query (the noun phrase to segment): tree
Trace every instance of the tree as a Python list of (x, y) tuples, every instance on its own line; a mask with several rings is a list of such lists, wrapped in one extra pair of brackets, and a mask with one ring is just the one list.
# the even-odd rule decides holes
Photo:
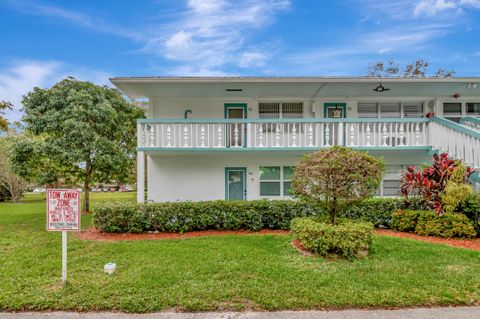
[[(424, 78), (428, 77), (428, 70), (430, 63), (422, 59), (419, 59), (412, 63), (406, 64), (402, 71), (399, 64), (392, 60), (390, 60), (387, 62), (378, 62), (371, 64), (369, 64), (366, 70), (367, 72), (367, 77), (393, 77), (416, 78)], [(455, 71), (451, 70), (446, 70), (442, 68), (439, 68), (430, 76), (436, 78), (450, 78), (455, 75)]]
[(7, 136), (0, 139), (0, 188), (1, 198), (11, 198), (14, 202), (18, 202), (25, 190), (27, 186), (27, 181), (18, 175), (14, 173), (10, 165), (7, 156), (8, 140)]
[(384, 165), (383, 160), (375, 158), (364, 152), (355, 151), (345, 147), (336, 146), (306, 155), (299, 162), (296, 166), (292, 182), (292, 189), (295, 195), (301, 198), (322, 203), (330, 214), (331, 223), (335, 224), (336, 213), (347, 205), (364, 199), (373, 196), (380, 185), (384, 170)]
[(7, 101), (1, 100), (0, 101), (0, 131), (7, 131), (9, 126), (9, 121), (2, 116), (5, 114), (5, 110), (11, 110), (13, 107), (12, 103)]
[(21, 162), (40, 162), (39, 166), (50, 169), (47, 176), (53, 179), (61, 178), (65, 182), (83, 184), (84, 195), (83, 210), (89, 211), (89, 194), (92, 183), (126, 178), (130, 171), (131, 163), (135, 158), (136, 136), (136, 119), (144, 116), (143, 110), (126, 101), (118, 90), (104, 86), (98, 86), (88, 82), (80, 81), (70, 77), (59, 82), (49, 89), (36, 88), (25, 96), (23, 102), (25, 113), (23, 118), (27, 140), (19, 142), (12, 150), (12, 162), (20, 174), (29, 177), (38, 176), (38, 165), (33, 165), (34, 169), (29, 172)]

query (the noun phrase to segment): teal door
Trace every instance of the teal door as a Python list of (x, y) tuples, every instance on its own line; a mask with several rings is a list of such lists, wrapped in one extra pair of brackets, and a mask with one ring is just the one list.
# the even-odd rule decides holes
[(246, 200), (246, 168), (242, 167), (227, 167), (225, 170), (225, 198), (229, 200)]

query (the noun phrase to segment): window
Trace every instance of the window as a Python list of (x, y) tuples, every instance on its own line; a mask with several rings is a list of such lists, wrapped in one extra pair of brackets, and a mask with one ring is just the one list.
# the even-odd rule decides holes
[(461, 115), (462, 113), (462, 104), (460, 103), (444, 103), (443, 106), (443, 111), (444, 115)]
[(443, 111), (444, 117), (450, 120), (458, 123), (460, 120), (462, 118), (457, 115), (461, 116), (462, 112), (462, 103), (458, 102), (449, 102), (443, 104)]
[(383, 196), (398, 196), (400, 193), (400, 180), (383, 180)]
[(358, 117), (361, 118), (421, 118), (423, 115), (423, 102), (362, 102), (358, 104)]
[(401, 104), (399, 103), (393, 103), (389, 102), (391, 103), (380, 103), (380, 117), (383, 118), (400, 118), (401, 116)]
[(467, 114), (470, 115), (480, 115), (480, 102), (470, 103), (471, 102), (467, 103), (466, 102)]
[(377, 103), (358, 103), (358, 117), (361, 118), (377, 118), (378, 116), (378, 107)]
[(260, 169), (260, 196), (291, 196), (290, 190), (291, 188), (291, 177), (292, 177), (294, 168), (290, 166), (280, 167), (282, 166), (261, 166)]
[(403, 107), (404, 115), (405, 118), (419, 118), (423, 116), (423, 103), (419, 102), (420, 103), (411, 102), (407, 102), (409, 103), (404, 103)]
[(259, 118), (264, 119), (289, 118), (303, 118), (303, 103), (259, 103)]
[(280, 103), (260, 103), (259, 106), (259, 118), (269, 119), (280, 118)]

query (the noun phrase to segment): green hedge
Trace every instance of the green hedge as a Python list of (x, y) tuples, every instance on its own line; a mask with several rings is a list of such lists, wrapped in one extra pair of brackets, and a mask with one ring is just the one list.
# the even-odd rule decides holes
[(439, 216), (436, 212), (430, 211), (417, 211), (399, 210), (392, 215), (392, 228), (401, 231), (413, 232), (419, 235), (428, 236), (437, 236), (446, 238), (455, 237), (475, 237), (476, 235), (475, 229), (470, 221), (465, 215), (458, 213), (446, 213)]
[[(279, 229), (289, 229), (291, 220), (296, 217), (317, 216), (321, 215), (324, 211), (321, 207), (295, 200), (273, 200), (231, 201), (219, 200), (217, 201), (189, 202), (175, 202), (140, 204), (129, 202), (104, 202), (97, 205), (94, 209), (94, 223), (96, 228), (105, 232), (127, 232), (138, 233), (150, 231), (171, 232), (183, 232), (208, 229), (231, 230), (245, 229), (250, 230), (258, 230), (262, 228)], [(389, 227), (392, 213), (404, 203), (399, 199), (386, 199), (374, 198), (350, 206), (338, 216), (369, 222), (377, 226)]]
[(306, 250), (317, 254), (321, 256), (325, 256), (334, 255), (349, 258), (359, 257), (363, 251), (367, 253), (372, 242), (373, 228), (373, 224), (367, 222), (357, 221), (345, 221), (337, 225), (332, 224), (320, 221), (314, 218), (295, 218), (291, 224), (291, 230), (294, 238), (299, 240)]
[(480, 193), (475, 193), (457, 207), (456, 211), (465, 215), (471, 222), (477, 234), (480, 234)]
[(390, 228), (392, 213), (399, 209), (404, 208), (404, 203), (403, 199), (397, 198), (371, 198), (357, 204), (351, 205), (338, 215), (341, 217), (369, 222), (373, 224), (377, 227), (381, 226)]
[(296, 217), (315, 216), (322, 212), (319, 208), (298, 201), (286, 200), (269, 201), (265, 200), (247, 201), (229, 201), (219, 200), (217, 201), (189, 202), (175, 202), (139, 204), (124, 202), (113, 202), (100, 204), (94, 210), (94, 224), (97, 229), (106, 232), (128, 232), (137, 233), (149, 231), (172, 232), (183, 232), (208, 229), (229, 230), (238, 230), (242, 229), (255, 231), (263, 228), (278, 229), (289, 229), (291, 220)]

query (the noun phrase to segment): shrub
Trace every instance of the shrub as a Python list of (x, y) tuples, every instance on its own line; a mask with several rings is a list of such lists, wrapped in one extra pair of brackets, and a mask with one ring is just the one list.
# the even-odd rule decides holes
[[(94, 221), (96, 228), (106, 232), (144, 232), (151, 231), (174, 232), (185, 232), (193, 230), (214, 229), (248, 229), (255, 230), (260, 228), (281, 229), (289, 229), (292, 218), (298, 217), (328, 215), (322, 206), (308, 202), (293, 200), (270, 200), (234, 201), (217, 200), (219, 201), (189, 202), (170, 202), (150, 204), (137, 204), (130, 202), (104, 202), (97, 205), (94, 210)], [(369, 222), (376, 226), (391, 227), (392, 213), (399, 209), (405, 208), (405, 204), (401, 198), (372, 198), (348, 206), (340, 213), (339, 217)]]
[(473, 226), (465, 215), (457, 213), (446, 213), (439, 216), (435, 211), (420, 211), (398, 210), (392, 216), (392, 222), (391, 224), (393, 229), (401, 231), (413, 232), (418, 235), (429, 236), (435, 236), (448, 238), (453, 237), (473, 237), (477, 235)]
[(372, 241), (373, 227), (372, 223), (362, 222), (358, 222), (344, 221), (336, 225), (319, 221), (312, 218), (295, 218), (291, 224), (291, 230), (294, 238), (299, 240), (306, 250), (317, 254), (321, 256), (335, 255), (350, 258), (358, 257), (364, 251), (368, 251)]
[(300, 201), (284, 200), (269, 201), (265, 200), (245, 201), (231, 201), (219, 200), (217, 201), (189, 202), (173, 202), (142, 204), (124, 202), (104, 203), (97, 205), (94, 211), (94, 224), (97, 229), (106, 232), (145, 232), (149, 231), (172, 232), (183, 232), (208, 229), (229, 230), (238, 230), (242, 229), (255, 231), (262, 228), (279, 229), (289, 229), (291, 220), (296, 217), (315, 216), (320, 214), (321, 210), (317, 207)]
[(392, 217), (392, 213), (399, 209), (404, 208), (404, 203), (402, 199), (396, 198), (372, 198), (348, 206), (338, 215), (341, 217), (369, 222), (373, 224), (377, 227), (381, 226), (390, 228), (390, 225)]
[(410, 232), (414, 232), (417, 225), (418, 218), (422, 211), (410, 210), (399, 210), (393, 213), (391, 223), (391, 227), (396, 230)]
[(476, 236), (476, 232), (466, 216), (462, 214), (454, 213), (446, 213), (440, 216), (438, 216), (435, 212), (425, 212), (419, 216), (417, 225), (415, 231), (416, 234), (426, 236), (435, 236), (448, 238), (453, 237), (472, 237)]
[(469, 219), (478, 235), (480, 232), (480, 193), (476, 193), (471, 195), (463, 202), (456, 208), (456, 212), (463, 213)]
[[(419, 198), (427, 208), (434, 210), (440, 215), (446, 209), (453, 212), (452, 206), (457, 206), (462, 200), (462, 193), (459, 185), (465, 184), (468, 177), (475, 171), (469, 167), (465, 167), (460, 161), (451, 159), (447, 153), (433, 154), (433, 161), (432, 165), (421, 170), (416, 170), (414, 166), (407, 167), (407, 169), (403, 175), (401, 181), (401, 192), (407, 202), (413, 199), (415, 201)], [(449, 183), (449, 190), (446, 195), (446, 188)]]
[(295, 195), (303, 199), (324, 205), (326, 209), (330, 214), (332, 224), (335, 224), (335, 218), (337, 213), (342, 210), (348, 205), (373, 196), (380, 184), (383, 175), (384, 167), (383, 161), (372, 156), (364, 152), (355, 151), (345, 147), (335, 146), (330, 148), (318, 151), (314, 153), (305, 155), (296, 166), (292, 181), (292, 189)]

